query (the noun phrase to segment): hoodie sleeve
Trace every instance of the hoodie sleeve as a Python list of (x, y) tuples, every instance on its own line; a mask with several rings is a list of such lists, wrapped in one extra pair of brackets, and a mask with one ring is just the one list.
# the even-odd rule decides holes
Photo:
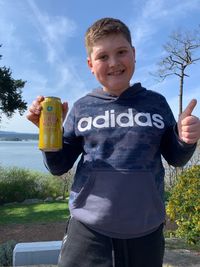
[(74, 126), (75, 128), (75, 108), (73, 107), (67, 118), (65, 124), (64, 122), (63, 137), (63, 149), (57, 152), (43, 152), (43, 155), (44, 163), (48, 170), (54, 175), (61, 175), (71, 169), (78, 157), (82, 152), (82, 141), (80, 137), (76, 136)]
[(169, 106), (166, 101), (167, 107), (166, 113), (168, 117), (167, 122), (168, 120), (168, 124), (162, 138), (161, 143), (161, 153), (167, 162), (171, 165), (175, 167), (179, 167), (183, 166), (189, 161), (193, 154), (196, 148), (196, 144), (188, 144), (184, 142), (180, 139), (178, 135), (177, 124), (175, 120), (171, 110)]

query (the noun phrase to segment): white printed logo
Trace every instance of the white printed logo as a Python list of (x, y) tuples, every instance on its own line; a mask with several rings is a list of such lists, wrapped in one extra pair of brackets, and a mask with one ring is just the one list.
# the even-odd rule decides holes
[(79, 131), (82, 132), (89, 130), (93, 127), (98, 128), (106, 128), (113, 127), (113, 129), (117, 125), (121, 127), (133, 127), (134, 125), (138, 125), (143, 127), (147, 126), (154, 127), (161, 129), (165, 128), (164, 127), (163, 117), (161, 115), (157, 114), (144, 113), (142, 112), (133, 115), (133, 110), (129, 107), (128, 112), (124, 112), (117, 115), (115, 114), (115, 110), (107, 110), (103, 115), (99, 115), (95, 117), (94, 118), (90, 116), (81, 118), (78, 122), (78, 126), (77, 126)]

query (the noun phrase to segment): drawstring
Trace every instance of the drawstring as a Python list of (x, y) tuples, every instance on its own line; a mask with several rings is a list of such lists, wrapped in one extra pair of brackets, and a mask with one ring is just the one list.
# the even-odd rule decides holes
[(129, 262), (129, 256), (128, 251), (127, 240), (123, 239), (119, 240), (120, 239), (112, 239), (112, 245), (113, 249), (112, 253), (113, 259), (113, 267), (130, 267)]

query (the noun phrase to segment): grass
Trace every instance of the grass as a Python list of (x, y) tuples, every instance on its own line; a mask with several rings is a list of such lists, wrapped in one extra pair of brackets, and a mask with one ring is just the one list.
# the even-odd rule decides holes
[(67, 217), (69, 217), (69, 212), (68, 205), (66, 202), (62, 201), (58, 202), (54, 202), (43, 203), (31, 204), (15, 204), (0, 206), (0, 225), (6, 225), (15, 223), (19, 224), (32, 223), (55, 222), (59, 222), (66, 221)]
[[(42, 203), (32, 204), (13, 204), (0, 206), (0, 225), (18, 224), (35, 223), (62, 222), (66, 222), (66, 220), (69, 216), (69, 212), (68, 205), (66, 201), (57, 201), (53, 202)], [(194, 245), (190, 245), (186, 243), (183, 239), (173, 238), (169, 238), (167, 231), (165, 232), (166, 248), (171, 249), (187, 249), (191, 250), (200, 251), (200, 243)]]

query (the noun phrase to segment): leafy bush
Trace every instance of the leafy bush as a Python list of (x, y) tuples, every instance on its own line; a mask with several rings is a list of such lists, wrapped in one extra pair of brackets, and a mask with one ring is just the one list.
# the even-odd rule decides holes
[(2, 244), (1, 246), (0, 244), (0, 266), (12, 266), (13, 255), (13, 251), (15, 246), (17, 242), (13, 240), (11, 240), (7, 241), (8, 242)]
[(171, 191), (166, 189), (165, 188), (164, 196), (164, 200), (166, 204), (169, 200), (171, 195)]
[(22, 169), (12, 168), (10, 169), (5, 169), (4, 172), (1, 172), (0, 183), (0, 204), (4, 203), (17, 201), (21, 202), (22, 201), (28, 197), (29, 194), (31, 197), (34, 189), (34, 182), (30, 177), (28, 170)]
[(21, 202), (26, 199), (37, 198), (44, 199), (48, 197), (52, 197), (55, 198), (63, 195), (64, 181), (57, 177), (52, 175), (39, 172), (34, 172), (27, 169), (12, 167), (14, 168), (0, 168), (0, 204), (12, 202)]
[(167, 214), (169, 215), (170, 219), (175, 221), (178, 225), (178, 229), (176, 230), (176, 234), (178, 237), (182, 237), (186, 239), (188, 243), (194, 244), (200, 241), (200, 181), (200, 165), (192, 167), (184, 172), (180, 175), (176, 184), (172, 190), (171, 195), (169, 201), (167, 205)]

